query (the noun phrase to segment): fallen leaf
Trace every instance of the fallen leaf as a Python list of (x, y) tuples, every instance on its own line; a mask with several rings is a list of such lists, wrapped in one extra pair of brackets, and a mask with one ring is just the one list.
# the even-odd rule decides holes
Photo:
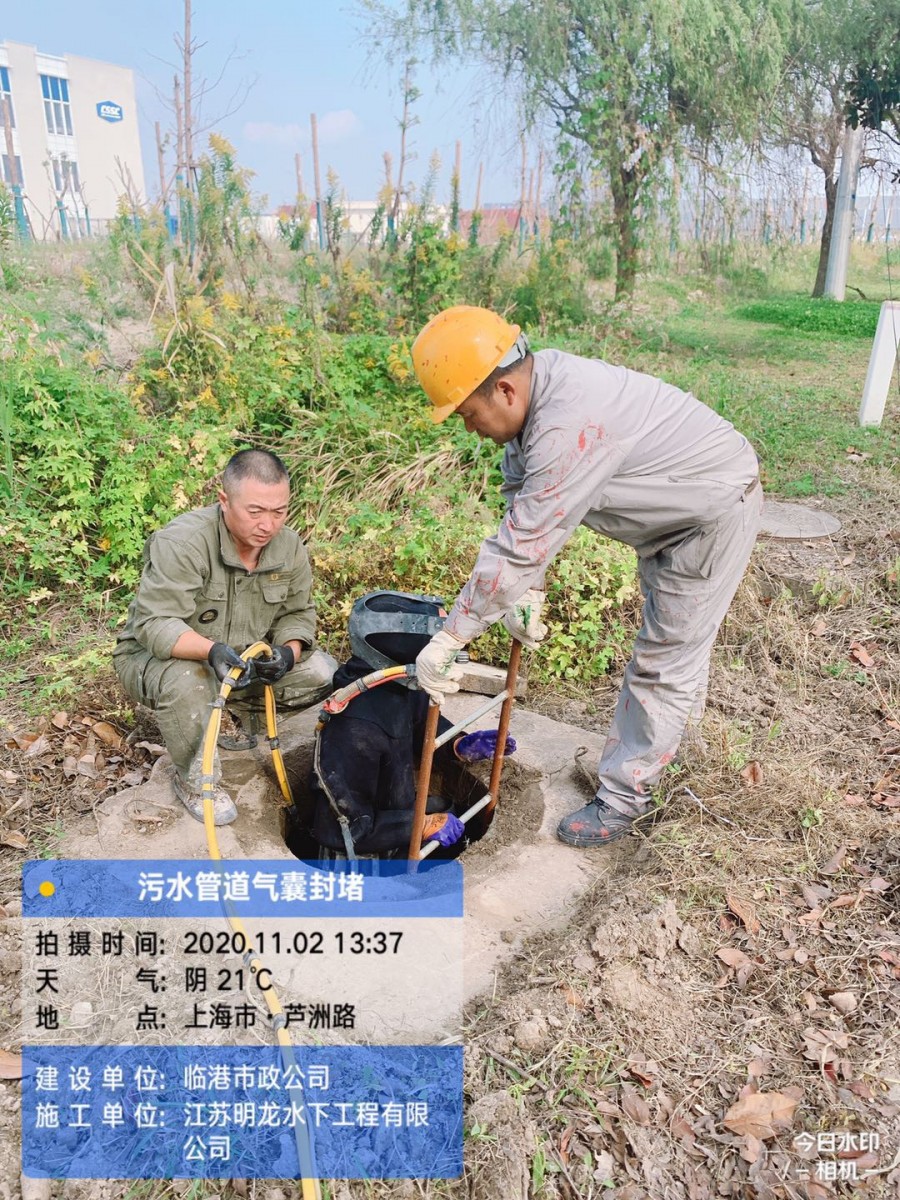
[(749, 933), (755, 936), (761, 929), (760, 923), (756, 916), (754, 907), (747, 901), (743, 900), (731, 893), (726, 892), (726, 901), (730, 910), (740, 919)]
[(61, 768), (63, 774), (69, 779), (77, 773), (77, 760), (74, 755), (69, 755), (64, 758)]
[(28, 842), (26, 836), (19, 831), (10, 831), (0, 835), (0, 843), (19, 849), (23, 850), (27, 849)]
[(852, 552), (841, 560), (841, 566), (846, 567), (850, 565), (854, 562), (856, 555), (856, 551), (850, 551)]
[(879, 1160), (879, 1155), (874, 1151), (839, 1151), (837, 1157), (840, 1159), (853, 1159), (855, 1162), (857, 1174), (859, 1178), (863, 1178), (862, 1172), (869, 1170), (878, 1166)]
[(95, 756), (91, 754), (86, 754), (77, 760), (76, 770), (78, 774), (91, 779), (97, 778), (98, 772), (95, 766)]
[(31, 733), (19, 734), (13, 733), (11, 740), (6, 743), (7, 748), (13, 749), (26, 750), (41, 735), (38, 733)]
[(740, 772), (741, 777), (747, 782), (748, 786), (757, 786), (762, 782), (763, 774), (761, 764), (756, 760), (751, 760)]
[(756, 1057), (749, 1062), (747, 1066), (748, 1075), (757, 1079), (768, 1071), (770, 1064), (767, 1060), (760, 1057)]
[(597, 1100), (592, 1103), (592, 1110), (603, 1115), (621, 1117), (621, 1111), (617, 1105), (611, 1102), (603, 1100)]
[(146, 741), (136, 743), (136, 749), (146, 749), (149, 753), (155, 757), (159, 757), (166, 752), (164, 746)]
[(566, 1004), (573, 1008), (582, 1009), (586, 1006), (583, 998), (579, 992), (569, 986), (561, 985)]
[(821, 904), (828, 899), (831, 894), (831, 889), (824, 885), (804, 884), (801, 888), (803, 897), (808, 907), (812, 910), (820, 908)]
[(865, 647), (858, 640), (850, 643), (850, 656), (867, 670), (875, 665), (875, 661)]
[(740, 1136), (751, 1136), (761, 1140), (774, 1137), (778, 1129), (790, 1127), (798, 1101), (793, 1097), (781, 1092), (760, 1092), (742, 1097), (725, 1114), (724, 1123), (727, 1128)]
[(736, 969), (748, 965), (751, 961), (747, 955), (738, 949), (733, 947), (724, 947), (716, 952), (717, 956), (729, 966)]
[(120, 782), (127, 787), (136, 787), (141, 785), (144, 780), (144, 774), (142, 771), (135, 769), (122, 774), (120, 778)]
[(878, 807), (893, 808), (900, 807), (900, 795), (887, 795), (879, 793), (872, 796), (872, 803)]
[(21, 1053), (12, 1053), (8, 1051), (0, 1049), (0, 1078), (5, 1079), (18, 1079), (22, 1077), (22, 1057)]
[(876, 875), (867, 881), (863, 886), (863, 890), (879, 893), (889, 890), (891, 885), (888, 881), (881, 877)]
[(24, 752), (24, 757), (30, 759), (35, 758), (51, 749), (51, 745), (49, 739), (45, 734), (42, 734), (30, 743)]
[(819, 868), (820, 874), (835, 874), (839, 872), (842, 866), (849, 849), (848, 844), (843, 844), (823, 866)]
[(837, 1050), (846, 1050), (849, 1046), (849, 1034), (830, 1030), (818, 1030), (809, 1026), (802, 1034), (806, 1047), (803, 1053), (805, 1057), (823, 1066), (834, 1061)]
[(861, 806), (866, 803), (865, 798), (861, 795), (848, 793), (843, 796), (843, 803), (849, 806)]
[(828, 998), (829, 1003), (843, 1015), (848, 1015), (854, 1012), (858, 1006), (858, 1001), (855, 993), (843, 991), (831, 994)]
[(64, 711), (58, 711), (51, 719), (51, 724), (59, 730), (64, 730), (69, 722), (69, 714)]
[(110, 723), (101, 721), (96, 723), (91, 726), (92, 730), (102, 742), (113, 747), (119, 747), (122, 742), (122, 735)]
[(657, 1081), (659, 1066), (657, 1062), (640, 1058), (631, 1058), (628, 1062), (629, 1072), (636, 1080), (646, 1087), (650, 1087)]
[(672, 1119), (669, 1127), (673, 1135), (679, 1138), (686, 1147), (690, 1149), (694, 1146), (696, 1138), (696, 1132), (691, 1124), (683, 1114), (679, 1114)]
[(827, 624), (823, 618), (819, 617), (812, 625), (809, 630), (810, 635), (816, 637), (820, 637), (824, 635), (827, 630)]
[(808, 951), (801, 947), (799, 947), (794, 950), (794, 961), (801, 965), (805, 964), (808, 960), (810, 956)]
[(649, 1125), (651, 1120), (651, 1113), (648, 1105), (634, 1088), (626, 1086), (622, 1090), (622, 1109), (637, 1125), (645, 1127)]
[(0, 774), (0, 780), (6, 784), (11, 785), (19, 781), (20, 777), (11, 771), (7, 770), (3, 770)]
[(854, 906), (859, 900), (862, 893), (842, 893), (829, 902), (828, 908), (840, 908)]
[(763, 1144), (761, 1140), (752, 1134), (748, 1133), (743, 1140), (740, 1151), (740, 1157), (750, 1164), (756, 1163), (763, 1149)]

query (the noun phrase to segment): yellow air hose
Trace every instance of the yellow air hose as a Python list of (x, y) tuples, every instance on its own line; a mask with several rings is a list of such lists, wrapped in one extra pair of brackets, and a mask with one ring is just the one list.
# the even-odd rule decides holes
[[(213, 860), (221, 861), (222, 857), (216, 837), (214, 819), (214, 760), (224, 707), (234, 682), (241, 676), (242, 668), (234, 667), (224, 679), (207, 726), (202, 752), (202, 790), (204, 809), (204, 822), (210, 855)], [(272, 685), (265, 684), (265, 699), (267, 735), (280, 788), (286, 803), (291, 804), (293, 800), (277, 735), (276, 712)], [(302, 1200), (322, 1200), (318, 1178), (302, 1174), (305, 1162), (311, 1170), (314, 1163), (311, 1133), (307, 1124), (293, 1122), (301, 1172)], [(292, 1078), (298, 1078), (294, 1048), (286, 1029), (286, 1018), (274, 988), (270, 986), (263, 993), (272, 1018), (273, 1026), (285, 1066), (290, 1069)], [(252, 949), (252, 942), (241, 918), (225, 903), (226, 917), (233, 931), (244, 938), (244, 960), (252, 976), (256, 979), (263, 965)], [(271, 658), (271, 648), (264, 642), (257, 642), (244, 651), (242, 658), (246, 663), (261, 655)], [(298, 1084), (290, 1091), (303, 1094)]]

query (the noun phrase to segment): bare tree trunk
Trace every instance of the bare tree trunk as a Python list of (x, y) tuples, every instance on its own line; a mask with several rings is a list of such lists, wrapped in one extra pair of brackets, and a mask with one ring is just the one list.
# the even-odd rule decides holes
[(836, 206), (837, 180), (825, 176), (825, 188), (826, 210), (822, 228), (819, 259), (816, 278), (812, 294), (812, 298), (821, 298), (824, 294), (826, 275), (831, 243)]
[(617, 259), (616, 268), (615, 301), (631, 298), (634, 291), (639, 261), (639, 243), (636, 211), (637, 207), (638, 181), (635, 171), (621, 166), (611, 172), (610, 179), (613, 201)]

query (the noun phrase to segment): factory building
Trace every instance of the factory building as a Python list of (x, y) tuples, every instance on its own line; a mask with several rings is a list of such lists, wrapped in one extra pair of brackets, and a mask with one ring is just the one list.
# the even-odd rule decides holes
[(55, 56), (42, 53), (32, 46), (0, 40), (0, 149), (3, 181), (10, 189), (17, 184), (21, 189), (22, 207), (31, 235), (40, 240), (83, 237), (105, 232), (116, 213), (120, 197), (127, 193), (135, 203), (145, 200), (145, 188), (133, 75), (130, 69), (72, 55)]

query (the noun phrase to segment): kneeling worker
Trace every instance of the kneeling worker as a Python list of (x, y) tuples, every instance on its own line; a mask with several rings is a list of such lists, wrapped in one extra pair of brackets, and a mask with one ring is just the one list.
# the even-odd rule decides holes
[(532, 354), (520, 329), (488, 310), (458, 305), (437, 315), (422, 330), (411, 349), (417, 377), (432, 404), (435, 423), (456, 413), (468, 430), (506, 447), (502, 463), (507, 510), (497, 533), (483, 541), (475, 566), (441, 630), (417, 658), (418, 681), (437, 700), (458, 687), (454, 680), (456, 653), (502, 616), (516, 637), (534, 647), (546, 631), (540, 619), (545, 569), (580, 524), (635, 548), (644, 603), (643, 618), (600, 762), (597, 794), (591, 803), (561, 821), (558, 838), (576, 847), (604, 846), (624, 835), (651, 806), (651, 790), (677, 751), (688, 719), (703, 714), (713, 642), (750, 558), (763, 506), (758, 464), (752, 445), (726, 420), (691, 395), (655, 377), (551, 349)]
[[(175, 793), (193, 817), (202, 821), (201, 770), (202, 741), (214, 699), (229, 669), (240, 664), (239, 653), (257, 641), (267, 641), (273, 648), (272, 658), (255, 660), (235, 683), (231, 696), (244, 708), (260, 702), (263, 683), (275, 684), (277, 705), (303, 708), (329, 695), (335, 659), (314, 647), (315, 610), (311, 600), (311, 568), (301, 536), (286, 526), (290, 491), (289, 474), (280, 459), (265, 450), (243, 450), (234, 455), (224, 469), (218, 503), (180, 515), (150, 537), (145, 547), (143, 574), (113, 655), (116, 674), (130, 698), (153, 709), (174, 767)], [(223, 787), (215, 787), (215, 825), (227, 824), (237, 817), (235, 805)], [(214, 775), (221, 775), (217, 755)]]

